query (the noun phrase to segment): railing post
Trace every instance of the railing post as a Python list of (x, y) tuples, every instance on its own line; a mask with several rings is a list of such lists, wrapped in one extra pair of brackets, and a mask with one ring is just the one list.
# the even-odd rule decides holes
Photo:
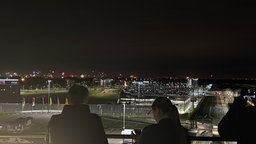
[(125, 129), (125, 110), (126, 108), (125, 103), (123, 103), (123, 129)]

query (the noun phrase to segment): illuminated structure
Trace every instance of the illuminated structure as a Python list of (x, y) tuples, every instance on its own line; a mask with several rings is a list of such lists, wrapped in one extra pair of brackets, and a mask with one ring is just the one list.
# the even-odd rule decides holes
[(21, 87), (19, 83), (17, 82), (20, 80), (16, 79), (0, 79), (0, 103), (16, 103), (20, 102), (20, 89)]
[(198, 85), (198, 78), (194, 78), (186, 77), (187, 82), (187, 86), (190, 88), (199, 86)]

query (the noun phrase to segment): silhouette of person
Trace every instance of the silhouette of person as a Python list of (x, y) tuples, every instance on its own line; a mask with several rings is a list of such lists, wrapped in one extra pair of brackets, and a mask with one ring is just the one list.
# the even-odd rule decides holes
[(68, 92), (70, 100), (70, 105), (65, 105), (61, 114), (53, 115), (50, 120), (48, 124), (49, 132), (49, 144), (84, 144), (86, 143), (91, 144), (106, 144), (108, 143), (103, 126), (101, 119), (97, 114), (90, 113), (89, 105), (87, 105), (88, 97), (88, 90), (86, 87), (76, 84), (69, 88)]
[(154, 100), (154, 101), (151, 107), (152, 109), (152, 113), (154, 118), (157, 123), (145, 127), (142, 132), (140, 136), (139, 144), (163, 144), (168, 143), (181, 144), (185, 144), (189, 143), (188, 136), (188, 132), (186, 128), (182, 126), (180, 122), (178, 110), (177, 109), (168, 98), (164, 97), (159, 97)]
[(255, 102), (255, 91), (253, 91), (249, 89), (242, 89), (241, 92), (240, 96), (235, 98), (233, 103), (226, 114), (221, 120), (218, 125), (218, 131), (220, 136), (224, 138), (232, 139), (236, 139), (238, 144), (254, 144), (255, 142), (255, 135), (253, 131), (256, 129), (256, 124), (255, 126), (256, 119), (255, 114), (256, 116), (256, 107), (254, 106)]

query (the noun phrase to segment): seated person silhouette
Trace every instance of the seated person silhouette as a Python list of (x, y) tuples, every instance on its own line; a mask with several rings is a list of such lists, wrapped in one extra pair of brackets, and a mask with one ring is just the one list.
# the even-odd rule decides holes
[(145, 127), (142, 132), (138, 143), (141, 144), (171, 144), (169, 143), (178, 144), (189, 144), (188, 135), (189, 137), (188, 132), (186, 128), (181, 125), (178, 111), (175, 105), (173, 105), (171, 101), (168, 98), (164, 97), (160, 97), (156, 98), (151, 107), (152, 109), (151, 111), (155, 120), (157, 123)]
[(103, 126), (101, 119), (98, 115), (91, 113), (88, 104), (87, 106), (88, 96), (88, 90), (86, 87), (76, 84), (69, 88), (68, 94), (70, 99), (70, 105), (65, 105), (61, 114), (53, 115), (48, 123), (49, 133), (48, 139), (50, 144), (106, 144), (108, 143)]
[(241, 92), (240, 96), (235, 98), (233, 103), (226, 114), (221, 120), (218, 125), (218, 131), (220, 136), (224, 138), (236, 139), (238, 144), (255, 144), (256, 142), (254, 136), (255, 136), (254, 131), (256, 128), (256, 124), (255, 126), (256, 121), (256, 117), (255, 96), (255, 91), (251, 89), (242, 89)]

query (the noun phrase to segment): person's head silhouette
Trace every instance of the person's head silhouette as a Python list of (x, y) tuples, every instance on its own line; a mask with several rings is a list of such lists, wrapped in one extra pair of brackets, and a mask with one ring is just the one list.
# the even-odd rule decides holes
[(68, 92), (68, 94), (70, 99), (70, 103), (73, 105), (77, 105), (87, 103), (88, 99), (88, 90), (87, 88), (83, 86), (78, 84), (73, 84), (75, 85), (71, 86)]
[(164, 97), (159, 97), (157, 98), (156, 98), (151, 107), (152, 107), (152, 109), (153, 115), (156, 121), (158, 122), (162, 119), (164, 118), (168, 118), (172, 119), (176, 122), (179, 123), (179, 114), (177, 109), (175, 105), (173, 105), (171, 101), (168, 98)]

